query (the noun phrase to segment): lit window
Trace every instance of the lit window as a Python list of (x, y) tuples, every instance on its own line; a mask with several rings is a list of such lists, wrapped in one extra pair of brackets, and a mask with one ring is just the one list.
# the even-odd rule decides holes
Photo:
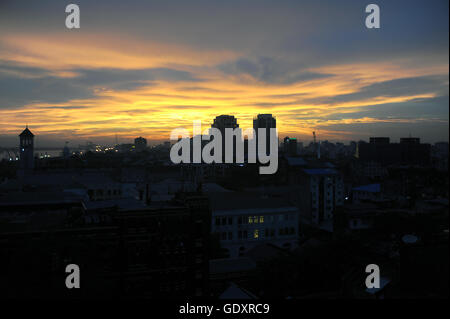
[(250, 216), (248, 219), (248, 223), (250, 224), (253, 223), (253, 218)]
[(254, 223), (258, 223), (258, 216), (254, 216)]
[(260, 216), (259, 222), (262, 223), (264, 223), (264, 216)]
[(259, 231), (260, 230), (256, 229), (254, 231), (254, 239), (258, 239), (259, 237)]

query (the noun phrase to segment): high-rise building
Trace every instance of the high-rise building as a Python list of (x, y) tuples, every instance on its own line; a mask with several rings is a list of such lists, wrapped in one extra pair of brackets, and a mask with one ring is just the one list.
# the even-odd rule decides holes
[(258, 116), (257, 117), (253, 119), (253, 127), (255, 131), (256, 135), (256, 146), (258, 151), (259, 143), (259, 129), (265, 129), (266, 139), (266, 150), (265, 148), (266, 155), (270, 154), (271, 151), (270, 146), (270, 133), (271, 135), (270, 129), (272, 128), (276, 128), (276, 119), (271, 115), (273, 114), (258, 114)]
[[(211, 126), (212, 128), (216, 128), (221, 132), (222, 138), (222, 162), (225, 162), (225, 129), (228, 128), (234, 129), (239, 127), (237, 120), (234, 116), (230, 115), (220, 115), (215, 118), (213, 123)], [(236, 140), (234, 137), (233, 142), (233, 150), (234, 158), (236, 158)]]
[(32, 170), (34, 167), (34, 134), (28, 129), (27, 125), (24, 131), (19, 135), (20, 141), (20, 168), (23, 170)]
[(219, 115), (221, 116), (217, 116), (214, 120), (214, 122), (211, 126), (211, 127), (216, 128), (220, 130), (222, 134), (222, 136), (225, 136), (225, 128), (230, 128), (234, 129), (239, 127), (239, 124), (237, 124), (237, 120), (234, 116), (230, 115)]

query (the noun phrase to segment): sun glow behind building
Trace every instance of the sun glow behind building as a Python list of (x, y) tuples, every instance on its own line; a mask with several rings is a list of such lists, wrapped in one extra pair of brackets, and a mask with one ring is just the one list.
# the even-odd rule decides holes
[[(309, 139), (314, 130), (324, 139), (348, 140), (372, 136), (381, 130), (387, 135), (398, 138), (410, 132), (430, 142), (448, 139), (448, 1), (437, 1), (431, 6), (419, 1), (397, 2), (379, 1), (383, 18), (380, 30), (367, 30), (364, 25), (364, 5), (353, 1), (337, 4), (334, 0), (319, 4), (312, 1), (282, 1), (275, 3), (244, 1), (230, 3), (193, 1), (149, 2), (131, 1), (125, 10), (118, 1), (99, 2), (80, 2), (82, 21), (80, 30), (67, 30), (64, 25), (64, 4), (53, 1), (45, 1), (38, 4), (31, 3), (26, 11), (13, 1), (2, 5), (0, 40), (0, 113), (2, 132), (0, 143), (15, 145), (15, 135), (27, 121), (43, 141), (56, 141), (93, 139), (100, 143), (113, 141), (117, 133), (123, 140), (141, 136), (150, 140), (167, 140), (171, 130), (177, 127), (191, 128), (193, 119), (209, 124), (218, 114), (233, 114), (243, 128), (251, 128), (254, 114), (272, 113), (276, 118), (280, 135)], [(402, 13), (408, 7), (408, 20)]]

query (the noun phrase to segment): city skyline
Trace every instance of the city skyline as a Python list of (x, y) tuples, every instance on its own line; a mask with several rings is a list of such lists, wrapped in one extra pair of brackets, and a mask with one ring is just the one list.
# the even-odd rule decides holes
[(448, 1), (436, 1), (433, 7), (422, 1), (377, 2), (381, 9), (381, 30), (368, 30), (364, 25), (366, 3), (355, 0), (340, 4), (330, 1), (325, 4), (329, 11), (324, 13), (324, 3), (316, 4), (312, 1), (283, 1), (275, 3), (268, 1), (245, 1), (209, 4), (203, 1), (182, 2), (132, 1), (124, 8), (121, 1), (96, 2), (78, 1), (81, 12), (81, 29), (69, 30), (64, 27), (65, 4), (51, 1), (27, 4), (28, 11), (15, 2), (3, 2), (0, 9), (0, 51), (0, 146), (17, 146), (17, 136), (27, 124), (38, 137), (36, 143), (41, 146), (63, 145), (67, 139), (74, 145), (90, 140), (100, 144), (112, 144), (117, 136), (122, 141), (131, 141), (138, 136), (144, 136), (150, 142), (168, 140), (172, 129), (179, 127), (191, 129), (193, 120), (200, 120), (209, 127), (215, 117), (222, 114), (235, 115), (241, 128), (251, 128), (253, 119), (258, 114), (272, 113), (276, 117), (280, 137), (289, 136), (310, 142), (314, 130), (321, 140), (341, 141), (368, 140), (370, 136), (388, 136), (395, 140), (412, 135), (430, 143), (448, 140)]

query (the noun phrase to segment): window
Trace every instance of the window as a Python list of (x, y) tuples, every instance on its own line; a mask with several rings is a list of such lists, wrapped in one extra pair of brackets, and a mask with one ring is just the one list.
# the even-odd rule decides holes
[(242, 231), (239, 230), (238, 233), (238, 239), (242, 239)]
[(264, 223), (264, 216), (260, 216), (259, 221), (260, 223)]
[(256, 229), (254, 231), (254, 239), (258, 239), (259, 237), (259, 231), (260, 230)]
[(248, 223), (251, 224), (253, 223), (253, 219), (250, 215), (248, 218)]
[(229, 217), (228, 220), (228, 225), (232, 225), (233, 223), (232, 217)]
[(221, 218), (217, 217), (215, 219), (215, 224), (216, 226), (220, 226), (220, 219)]
[(242, 217), (238, 217), (238, 223), (239, 225), (242, 224)]
[(228, 233), (225, 232), (221, 233), (221, 238), (222, 240), (226, 240), (227, 238), (227, 234)]
[(228, 240), (232, 240), (233, 239), (233, 235), (232, 237), (233, 233), (232, 232), (228, 232)]
[(245, 231), (243, 231), (243, 238), (246, 239), (248, 238), (248, 233), (245, 229)]
[(266, 228), (265, 231), (265, 237), (269, 237), (270, 236), (269, 231), (269, 229)]

